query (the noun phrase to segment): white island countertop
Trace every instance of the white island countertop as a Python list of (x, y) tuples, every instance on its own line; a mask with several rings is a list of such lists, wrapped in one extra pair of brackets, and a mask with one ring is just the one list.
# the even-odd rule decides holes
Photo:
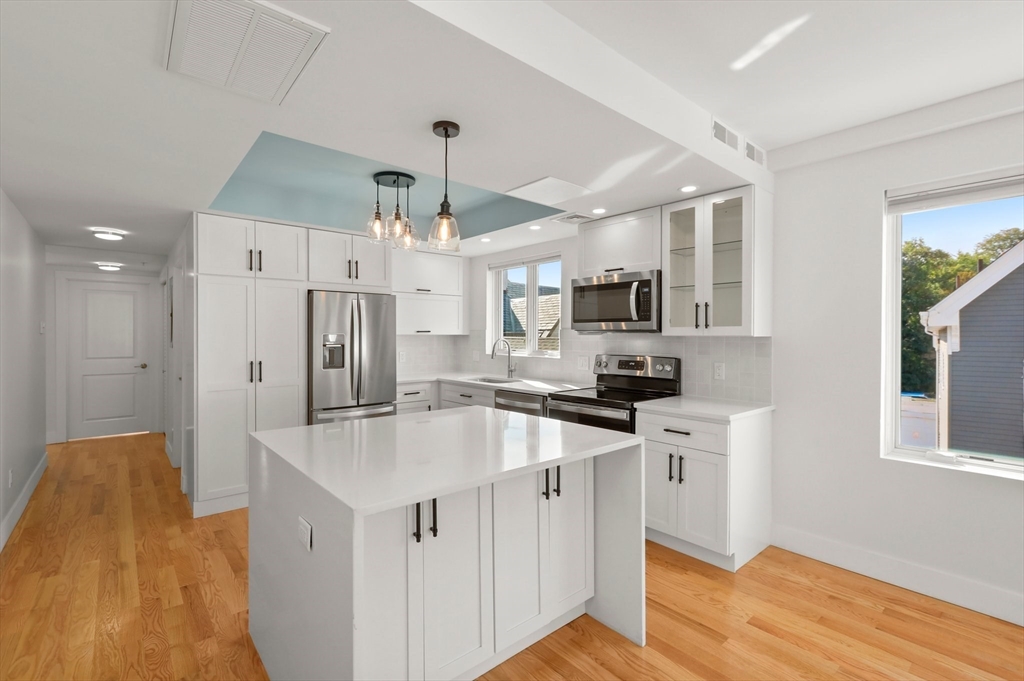
[(644, 437), (478, 406), (251, 433), (250, 438), (266, 447), (361, 516), (370, 515), (509, 478), (642, 444)]
[(661, 399), (638, 402), (636, 408), (638, 412), (693, 419), (726, 424), (739, 419), (774, 410), (774, 406), (770, 404), (680, 395)]

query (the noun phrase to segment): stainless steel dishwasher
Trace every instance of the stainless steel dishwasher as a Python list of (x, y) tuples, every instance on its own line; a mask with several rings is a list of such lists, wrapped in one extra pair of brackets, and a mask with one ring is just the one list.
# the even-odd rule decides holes
[(494, 399), (495, 408), (503, 410), (537, 416), (546, 416), (546, 396), (503, 390), (496, 390)]

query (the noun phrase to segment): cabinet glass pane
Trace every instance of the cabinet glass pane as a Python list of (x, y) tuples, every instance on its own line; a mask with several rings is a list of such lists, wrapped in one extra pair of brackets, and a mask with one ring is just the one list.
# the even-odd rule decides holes
[(669, 223), (670, 272), (669, 281), (669, 325), (678, 328), (695, 324), (696, 248), (696, 207), (690, 207), (674, 211), (670, 214)]
[(711, 324), (716, 327), (742, 326), (742, 295), (743, 283), (742, 279), (743, 229), (743, 197), (736, 197), (712, 204), (711, 255)]

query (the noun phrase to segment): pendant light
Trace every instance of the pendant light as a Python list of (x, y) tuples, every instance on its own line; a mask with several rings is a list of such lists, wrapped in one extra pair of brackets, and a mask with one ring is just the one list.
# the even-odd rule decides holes
[(416, 250), (421, 240), (419, 235), (412, 220), (409, 205), (409, 185), (406, 185), (407, 197), (406, 216), (403, 222), (402, 231), (394, 237), (394, 245), (405, 250)]
[(376, 243), (381, 243), (387, 240), (386, 228), (380, 210), (379, 196), (380, 184), (376, 174), (374, 177), (377, 193), (374, 213), (367, 225), (367, 234), (371, 242)]
[(400, 199), (400, 187), (398, 181), (395, 182), (396, 192), (396, 205), (393, 213), (387, 218), (386, 225), (386, 238), (390, 239), (394, 239), (402, 232), (403, 226), (403, 216), (399, 205)]
[(460, 126), (454, 122), (446, 121), (438, 121), (433, 124), (433, 134), (445, 138), (445, 189), (444, 198), (440, 205), (440, 209), (432, 224), (428, 241), (428, 247), (433, 250), (458, 252), (460, 248), (460, 237), (456, 220), (452, 214), (447, 192), (448, 172), (448, 140), (457, 136), (460, 132)]

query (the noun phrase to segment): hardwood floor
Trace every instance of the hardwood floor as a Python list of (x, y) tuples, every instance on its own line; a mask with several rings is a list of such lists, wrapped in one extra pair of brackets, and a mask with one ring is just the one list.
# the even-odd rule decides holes
[[(81, 441), (49, 447), (50, 465), (0, 558), (0, 679), (266, 679), (266, 673), (247, 633), (247, 527), (245, 510), (193, 520), (179, 489), (179, 474), (167, 464), (161, 434)], [(485, 680), (586, 679), (1024, 679), (1024, 632), (1023, 628), (771, 547), (734, 575), (648, 543), (648, 647), (640, 649), (589, 617), (582, 617), (486, 674)]]

